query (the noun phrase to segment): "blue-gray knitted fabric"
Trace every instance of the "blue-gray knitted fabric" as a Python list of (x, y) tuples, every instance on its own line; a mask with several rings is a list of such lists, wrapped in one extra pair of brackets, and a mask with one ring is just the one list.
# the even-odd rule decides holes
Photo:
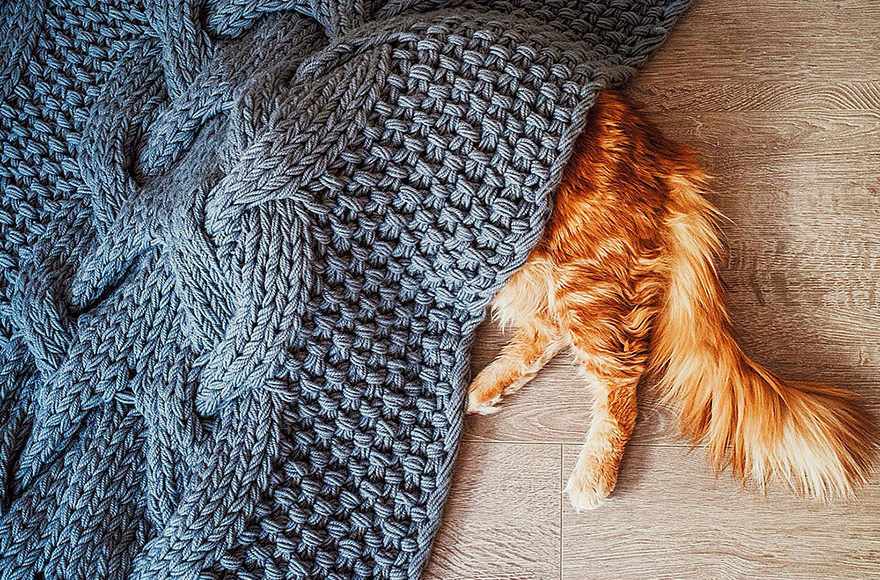
[(599, 88), (626, 80), (664, 39), (686, 0), (61, 0), (7, 1), (0, 14), (0, 580), (18, 579), (418, 578), (440, 519), (461, 429), (470, 340), (492, 296), (524, 261), (540, 235), (566, 160)]

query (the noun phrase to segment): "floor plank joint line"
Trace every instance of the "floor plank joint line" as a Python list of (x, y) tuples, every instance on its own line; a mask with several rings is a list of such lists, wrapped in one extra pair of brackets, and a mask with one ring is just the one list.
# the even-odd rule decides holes
[(563, 580), (564, 545), (563, 520), (563, 515), (564, 503), (566, 500), (564, 490), (564, 445), (560, 444), (559, 447), (559, 484), (557, 488), (559, 503), (559, 579)]

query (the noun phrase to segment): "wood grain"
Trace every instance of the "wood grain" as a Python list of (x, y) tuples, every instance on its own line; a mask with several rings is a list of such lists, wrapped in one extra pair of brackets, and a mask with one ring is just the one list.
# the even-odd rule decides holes
[[(780, 485), (770, 487), (765, 495), (754, 489), (745, 489), (728, 474), (713, 475), (701, 453), (686, 454), (682, 449), (656, 446), (632, 446), (625, 458), (618, 485), (608, 504), (595, 511), (577, 514), (566, 504), (563, 508), (563, 578), (569, 580), (701, 578), (857, 579), (880, 578), (880, 538), (877, 515), (880, 510), (880, 480), (875, 479), (857, 500), (826, 505), (795, 497)], [(573, 468), (578, 448), (566, 445), (564, 453), (564, 475)]]
[[(731, 220), (723, 226), (728, 247), (721, 268), (733, 320), (744, 349), (755, 359), (788, 377), (833, 383), (860, 392), (875, 419), (880, 420), (880, 166), (880, 2), (749, 0), (722, 1), (696, 0), (664, 46), (628, 88), (627, 92), (670, 137), (698, 148), (713, 178), (711, 199)], [(726, 473), (715, 479), (700, 448), (689, 454), (675, 435), (676, 423), (673, 412), (658, 405), (648, 382), (640, 392), (640, 417), (612, 503), (594, 512), (576, 515), (561, 498), (562, 488), (589, 424), (589, 392), (572, 361), (560, 355), (521, 392), (503, 402), (500, 414), (466, 419), (463, 454), (429, 573), (429, 578), (563, 578), (567, 580), (616, 578), (880, 578), (880, 481), (877, 476), (856, 500), (826, 506), (798, 499), (776, 486), (767, 495), (745, 490)], [(473, 371), (490, 362), (505, 338), (490, 321), (479, 329), (473, 351)]]
[(818, 81), (824, 83), (877, 81), (880, 76), (880, 6), (875, 2), (818, 2), (774, 0), (742, 0), (723, 2), (701, 0), (694, 3), (681, 19), (665, 45), (653, 58), (650, 66), (643, 70), (638, 83), (655, 84), (683, 79), (696, 80), (707, 83)]
[(445, 509), (444, 520), (435, 540), (432, 556), (423, 579), (428, 580), (517, 580), (558, 578), (560, 561), (560, 524), (561, 496), (558, 486), (561, 463), (561, 447), (557, 445), (530, 445), (506, 443), (483, 445), (465, 442), (460, 452), (459, 465)]
[[(711, 112), (707, 113), (671, 112), (648, 116), (659, 123), (670, 138), (692, 146), (702, 153), (703, 160), (713, 175), (739, 176), (746, 175), (755, 169), (773, 170), (777, 176), (789, 164), (799, 171), (787, 175), (803, 177), (822, 174), (827, 176), (826, 167), (838, 169), (833, 176), (847, 176), (854, 180), (867, 176), (867, 168), (880, 168), (880, 112), (857, 112), (806, 112), (792, 113), (770, 112)], [(860, 158), (859, 173), (852, 174), (852, 162), (845, 165), (849, 169), (844, 173), (839, 170), (847, 159)], [(812, 164), (812, 171), (802, 171), (806, 163)], [(870, 184), (878, 185), (875, 178)]]
[(771, 81), (761, 80), (734, 82), (727, 80), (711, 83), (700, 80), (677, 77), (664, 80), (662, 67), (653, 67), (659, 71), (654, 77), (637, 76), (627, 90), (632, 99), (641, 104), (645, 112), (673, 112), (677, 111), (706, 112), (734, 111), (741, 112), (761, 111), (766, 112), (819, 111), (873, 111), (880, 108), (880, 80), (857, 81), (801, 80), (783, 80)]

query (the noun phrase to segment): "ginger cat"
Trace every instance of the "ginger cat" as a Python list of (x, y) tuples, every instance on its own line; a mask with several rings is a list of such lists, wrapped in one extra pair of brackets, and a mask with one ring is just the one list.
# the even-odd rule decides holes
[(806, 495), (824, 498), (848, 494), (868, 477), (876, 449), (876, 431), (847, 391), (831, 387), (783, 380), (747, 358), (734, 339), (716, 268), (719, 212), (704, 198), (706, 179), (693, 150), (669, 141), (617, 93), (605, 90), (598, 99), (564, 173), (546, 231), (527, 262), (495, 297), (492, 307), (500, 320), (517, 331), (495, 360), (477, 375), (468, 389), (469, 413), (490, 413), (500, 398), (522, 387), (565, 346), (572, 350), (594, 389), (593, 421), (566, 490), (576, 510), (598, 507), (614, 488), (623, 451), (637, 419), (637, 386), (646, 372), (656, 377), (664, 397), (680, 410), (682, 430), (694, 443), (705, 442), (716, 471), (730, 464), (736, 475), (763, 483), (774, 473)]

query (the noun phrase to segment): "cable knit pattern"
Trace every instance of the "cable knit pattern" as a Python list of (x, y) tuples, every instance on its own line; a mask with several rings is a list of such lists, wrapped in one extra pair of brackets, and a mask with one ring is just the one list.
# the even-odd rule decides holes
[(447, 491), (461, 427), (469, 343), (491, 297), (523, 262), (541, 234), (561, 170), (598, 89), (627, 79), (659, 44), (687, 3), (683, 0), (64, 0), (13, 0), (0, 7), (0, 472), (0, 575), (1, 579), (417, 578), (424, 565)]

